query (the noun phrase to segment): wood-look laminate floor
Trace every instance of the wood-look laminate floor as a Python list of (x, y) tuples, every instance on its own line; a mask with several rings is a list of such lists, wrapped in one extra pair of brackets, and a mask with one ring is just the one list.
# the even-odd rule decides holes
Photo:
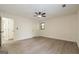
[(47, 38), (43, 37), (35, 37), (37, 38), (25, 39), (27, 40), (22, 40), (7, 44), (4, 49), (3, 47), (2, 49), (3, 49), (7, 51), (8, 51), (9, 54), (78, 54), (79, 52), (79, 50), (76, 43), (72, 42), (65, 41), (54, 39)]

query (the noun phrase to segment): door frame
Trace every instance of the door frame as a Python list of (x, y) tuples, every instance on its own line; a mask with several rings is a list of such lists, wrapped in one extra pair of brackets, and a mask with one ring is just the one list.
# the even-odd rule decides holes
[(2, 25), (1, 21), (2, 23), (1, 17), (0, 15), (0, 48), (2, 43), (1, 40), (1, 32), (2, 34), (1, 28), (1, 23)]

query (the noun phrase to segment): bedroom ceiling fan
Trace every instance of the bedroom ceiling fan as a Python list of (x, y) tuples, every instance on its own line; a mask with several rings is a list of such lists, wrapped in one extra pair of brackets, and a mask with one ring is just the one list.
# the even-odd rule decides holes
[(41, 18), (42, 17), (46, 17), (46, 13), (40, 12), (35, 12), (35, 15), (33, 16)]

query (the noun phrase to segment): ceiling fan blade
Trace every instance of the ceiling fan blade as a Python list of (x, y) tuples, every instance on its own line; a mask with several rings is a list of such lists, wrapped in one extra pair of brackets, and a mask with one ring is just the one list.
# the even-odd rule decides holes
[(36, 15), (39, 15), (37, 14), (39, 13), (35, 12)]
[(45, 15), (47, 13), (42, 13), (42, 15)]
[(37, 15), (34, 15), (34, 17), (37, 17)]
[(41, 17), (45, 17), (47, 16), (43, 16)]
[(39, 12), (39, 16), (41, 13), (42, 12)]

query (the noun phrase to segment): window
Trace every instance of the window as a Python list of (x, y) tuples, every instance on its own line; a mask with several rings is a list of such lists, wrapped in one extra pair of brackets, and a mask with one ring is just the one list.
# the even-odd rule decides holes
[(41, 23), (40, 24), (40, 28), (41, 30), (45, 30), (45, 23), (43, 22)]

